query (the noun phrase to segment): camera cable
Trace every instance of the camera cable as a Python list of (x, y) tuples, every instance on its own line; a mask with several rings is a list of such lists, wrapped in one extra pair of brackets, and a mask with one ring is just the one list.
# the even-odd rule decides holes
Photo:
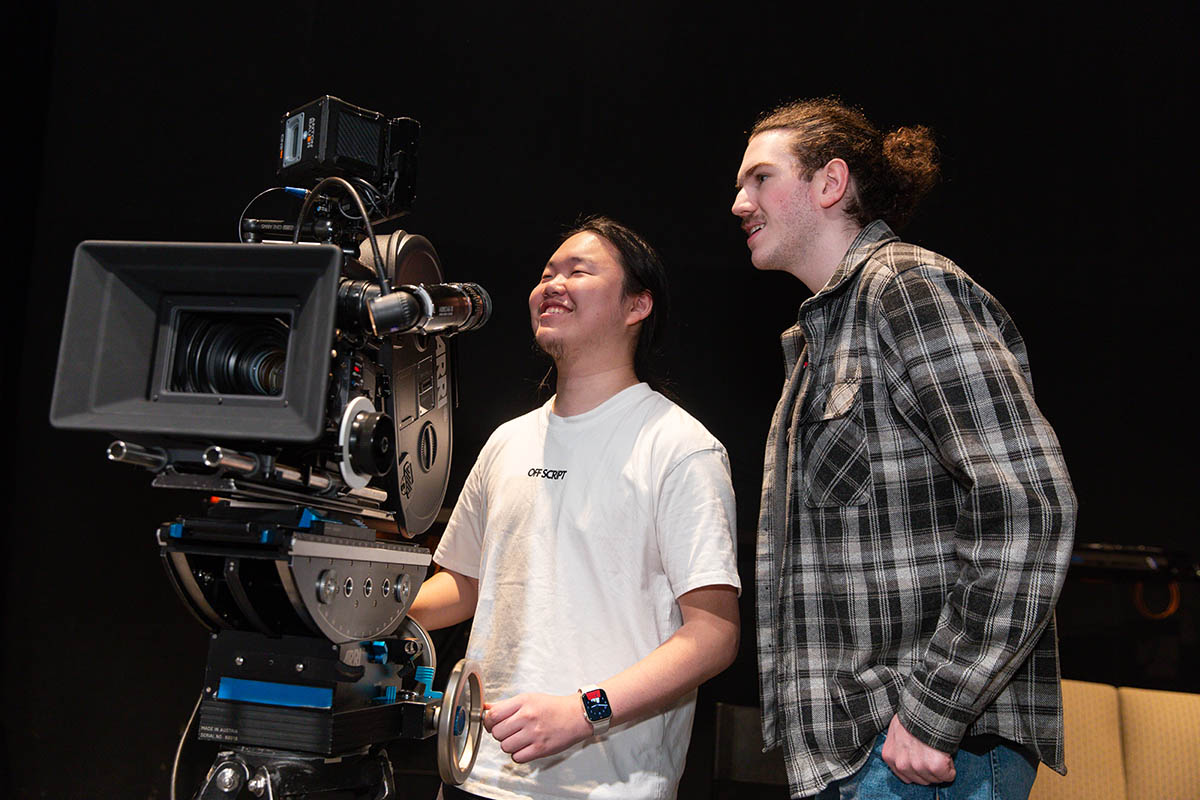
[(386, 271), (375, 233), (360, 195), (351, 183), (340, 177), (329, 177), (320, 181), (308, 194), (297, 218), (293, 240), (293, 244), (298, 244), (302, 223), (309, 210), (318, 191), (328, 184), (337, 184), (346, 189), (357, 205), (367, 232), (374, 253), (376, 266), (376, 275), (381, 291), (381, 295), (386, 295), (392, 292), (386, 276)]
[(176, 788), (178, 773), (182, 751), (188, 735), (194, 722), (204, 694), (200, 694), (197, 699), (187, 723), (181, 734), (175, 754), (171, 772), (169, 796), (171, 800), (176, 800)]
[[(383, 195), (372, 184), (361, 178), (351, 178), (347, 179), (360, 190), (365, 203), (369, 210), (381, 218), (386, 213), (381, 205)], [(338, 209), (342, 215), (348, 219), (356, 221), (361, 218), (351, 213), (345, 202), (338, 204)]]

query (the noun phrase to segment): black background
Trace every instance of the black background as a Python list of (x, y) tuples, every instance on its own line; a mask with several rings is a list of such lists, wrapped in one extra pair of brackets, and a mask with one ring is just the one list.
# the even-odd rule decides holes
[[(460, 401), (449, 503), (490, 430), (534, 405), (545, 366), (531, 351), (525, 299), (562, 228), (582, 212), (607, 212), (654, 241), (671, 270), (676, 311), (663, 365), (681, 402), (726, 444), (732, 459), (748, 591), (763, 442), (782, 376), (778, 338), (807, 292), (788, 275), (755, 273), (729, 206), (747, 129), (760, 111), (789, 98), (834, 94), (864, 107), (880, 127), (929, 124), (943, 149), (944, 178), (905, 235), (956, 260), (1005, 304), (1029, 342), (1039, 403), (1059, 433), (1082, 506), (1077, 541), (1157, 545), (1197, 552), (1190, 500), (1195, 490), (1192, 320), (1196, 303), (1190, 249), (1193, 178), (1194, 45), (1180, 14), (1083, 15), (982, 6), (941, 16), (849, 8), (785, 13), (766, 5), (734, 4), (703, 10), (691, 3), (355, 6), (311, 1), (173, 10), (61, 3), (25, 13), (11, 29), (9, 113), (5, 117), (11, 253), (4, 298), (9, 331), (3, 366), (11, 436), (5, 473), (3, 718), (9, 790), (30, 797), (164, 797), (173, 747), (203, 677), (204, 634), (170, 592), (151, 536), (157, 523), (178, 514), (188, 499), (150, 489), (143, 473), (104, 461), (105, 437), (52, 430), (46, 421), (72, 252), (83, 238), (230, 242), (242, 206), (273, 180), (281, 114), (327, 92), (388, 115), (411, 115), (423, 123), (416, 210), (403, 226), (434, 241), (449, 279), (479, 281), (497, 307), (487, 328), (460, 339)], [(1171, 689), (1200, 690), (1195, 585), (1184, 585), (1182, 610), (1162, 622), (1139, 617), (1126, 586), (1069, 581), (1059, 612), (1065, 676)], [(741, 658), (701, 698), (755, 702), (752, 617), (746, 617)], [(702, 767), (690, 766), (684, 796), (703, 796)], [(1149, 605), (1166, 605), (1165, 590), (1147, 587)]]

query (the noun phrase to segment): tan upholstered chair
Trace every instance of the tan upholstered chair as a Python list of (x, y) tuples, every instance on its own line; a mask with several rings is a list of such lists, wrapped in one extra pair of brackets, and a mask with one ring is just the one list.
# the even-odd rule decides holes
[(1118, 690), (1128, 800), (1194, 800), (1200, 797), (1200, 694), (1151, 690), (1123, 687)]
[(1040, 763), (1030, 800), (1127, 800), (1118, 690), (1111, 685), (1067, 680), (1062, 680), (1064, 712), (1064, 744), (1068, 773), (1064, 778)]
[(1041, 764), (1031, 795), (1032, 800), (1200, 800), (1200, 694), (1140, 689), (1063, 680), (1065, 744), (1068, 775), (1063, 778)]

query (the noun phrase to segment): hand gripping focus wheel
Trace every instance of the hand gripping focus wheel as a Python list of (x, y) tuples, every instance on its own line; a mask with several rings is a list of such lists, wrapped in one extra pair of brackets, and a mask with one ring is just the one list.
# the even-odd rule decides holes
[(460, 785), (467, 779), (474, 765), (483, 729), (483, 697), (481, 673), (477, 663), (463, 659), (456, 664), (446, 684), (441, 706), (436, 709), (437, 749), (438, 768), (443, 782), (453, 785)]

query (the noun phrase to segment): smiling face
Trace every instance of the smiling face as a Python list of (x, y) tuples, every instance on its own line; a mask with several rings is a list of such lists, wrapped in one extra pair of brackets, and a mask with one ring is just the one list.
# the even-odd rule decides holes
[(615, 248), (603, 238), (587, 230), (566, 239), (549, 260), (529, 298), (532, 329), (539, 347), (559, 363), (586, 354), (601, 358), (632, 359), (641, 321), (649, 309), (639, 310), (649, 296), (626, 295), (624, 289), (624, 271)]
[(811, 250), (817, 234), (818, 215), (811, 194), (812, 181), (800, 176), (800, 167), (790, 148), (793, 133), (782, 128), (756, 134), (749, 142), (739, 171), (736, 186), (738, 190), (731, 212), (741, 218), (753, 264), (759, 269), (777, 269), (797, 273)]

